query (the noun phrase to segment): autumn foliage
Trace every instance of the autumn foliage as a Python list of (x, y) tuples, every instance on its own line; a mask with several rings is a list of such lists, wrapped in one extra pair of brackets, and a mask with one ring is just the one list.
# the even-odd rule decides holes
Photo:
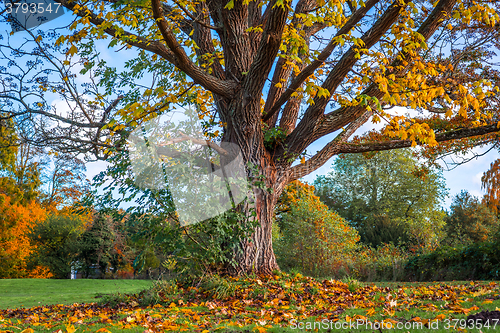
[(285, 268), (295, 267), (305, 274), (324, 276), (332, 276), (339, 268), (347, 256), (351, 256), (358, 245), (359, 235), (347, 222), (336, 213), (328, 209), (314, 193), (314, 186), (295, 181), (288, 185), (281, 197), (276, 217), (279, 230), (275, 230), (275, 245), (278, 255), (278, 262)]
[(27, 235), (31, 227), (39, 221), (44, 219), (46, 215), (46, 211), (40, 205), (33, 201), (23, 205), (19, 203), (13, 203), (12, 198), (0, 192), (0, 264), (2, 267), (0, 270), (0, 278), (7, 278), (42, 277), (40, 278), (50, 277), (51, 275), (46, 268), (38, 266), (30, 270), (27, 266), (28, 257), (35, 251)]

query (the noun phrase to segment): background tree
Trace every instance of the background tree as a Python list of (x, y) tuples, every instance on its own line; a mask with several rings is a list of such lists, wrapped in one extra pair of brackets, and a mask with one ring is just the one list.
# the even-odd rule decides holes
[(446, 229), (447, 235), (446, 242), (453, 245), (484, 242), (492, 239), (499, 230), (500, 224), (496, 215), (484, 204), (480, 202), (479, 198), (473, 196), (466, 191), (462, 191), (461, 193), (455, 196), (452, 203), (450, 212), (446, 219)]
[[(20, 44), (6, 36), (0, 46), (5, 65), (0, 71), (3, 81), (1, 96), (4, 113), (29, 124), (20, 135), (23, 139), (71, 152), (88, 153), (103, 159), (122, 150), (126, 134), (141, 123), (179, 105), (195, 104), (200, 116), (221, 127), (220, 136), (213, 135), (211, 144), (232, 143), (241, 149), (244, 161), (252, 163), (265, 178), (265, 188), (255, 189), (255, 208), (260, 225), (256, 228), (251, 240), (241, 240), (240, 252), (234, 254), (237, 263), (234, 273), (254, 271), (268, 274), (278, 267), (272, 249), (272, 217), (275, 205), (286, 184), (317, 169), (334, 155), (394, 149), (420, 145), (432, 147), (442, 142), (498, 132), (498, 106), (493, 96), (498, 90), (496, 68), (488, 61), (499, 47), (498, 2), (457, 0), (440, 0), (436, 2), (385, 1), (373, 0), (361, 3), (346, 1), (319, 2), (308, 0), (293, 1), (273, 0), (268, 2), (233, 0), (163, 2), (159, 0), (122, 2), (94, 0), (89, 2), (57, 0), (75, 16), (69, 35), (59, 37), (51, 32), (26, 32), (29, 37)], [(135, 49), (137, 57), (125, 63), (125, 70), (121, 72), (104, 63), (96, 47), (99, 40), (108, 39), (111, 47)], [(370, 119), (374, 122), (387, 121), (383, 130), (359, 138), (351, 138), (356, 130)], [(299, 164), (292, 164), (303, 157), (309, 144), (333, 134), (333, 139), (325, 139), (325, 146)], [(63, 117), (51, 102), (55, 95), (67, 102), (68, 112)], [(74, 70), (90, 78), (84, 85), (78, 87)], [(403, 115), (391, 106), (407, 107), (408, 114)], [(145, 84), (136, 82), (147, 74), (151, 81)]]
[(27, 263), (30, 256), (36, 248), (28, 236), (31, 227), (46, 217), (46, 212), (36, 201), (31, 201), (23, 204), (0, 192), (0, 278), (48, 277), (47, 270), (39, 265), (28, 267)]
[(325, 176), (318, 176), (314, 183), (317, 193), (322, 201), (331, 209), (337, 212), (346, 219), (359, 231), (362, 241), (373, 246), (388, 242), (399, 243), (404, 243), (418, 248), (437, 243), (442, 235), (445, 214), (441, 207), (441, 203), (447, 193), (443, 177), (440, 172), (425, 167), (410, 150), (378, 152), (366, 158), (361, 155), (349, 154), (336, 159), (329, 174)]
[(81, 200), (90, 189), (89, 183), (85, 176), (86, 167), (83, 161), (70, 155), (59, 155), (52, 158), (52, 167), (45, 171), (43, 178), (45, 189), (42, 199), (44, 206), (49, 207), (53, 207), (53, 209), (61, 209), (72, 205)]
[(104, 214), (97, 214), (93, 219), (91, 223), (88, 227), (82, 234), (79, 240), (80, 246), (77, 259), (82, 270), (84, 277), (88, 278), (95, 274), (97, 268), (100, 272), (102, 278), (109, 269), (115, 272), (123, 265), (123, 250), (118, 248), (119, 238), (115, 229), (112, 216)]
[(81, 249), (79, 238), (84, 231), (86, 221), (81, 216), (65, 214), (58, 215), (53, 213), (45, 220), (40, 222), (33, 226), (31, 231), (28, 235), (32, 244), (36, 246), (36, 250), (31, 259), (32, 264), (40, 264), (47, 267), (55, 278), (66, 279), (70, 277), (72, 267), (76, 270), (78, 266), (77, 257)]

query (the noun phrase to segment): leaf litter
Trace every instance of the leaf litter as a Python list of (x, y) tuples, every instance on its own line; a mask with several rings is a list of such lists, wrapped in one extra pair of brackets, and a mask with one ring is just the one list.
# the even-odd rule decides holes
[[(21, 332), (26, 333), (44, 331), (60, 333), (71, 333), (78, 331), (106, 332), (138, 328), (147, 333), (170, 331), (210, 332), (227, 328), (249, 328), (260, 333), (274, 327), (290, 327), (291, 320), (302, 321), (356, 321), (389, 322), (393, 323), (415, 321), (427, 326), (431, 320), (441, 320), (467, 316), (475, 319), (474, 314), (500, 298), (499, 284), (495, 282), (486, 283), (470, 282), (460, 284), (452, 283), (412, 284), (404, 283), (388, 286), (364, 285), (351, 292), (348, 284), (333, 280), (319, 281), (308, 277), (281, 274), (268, 277), (238, 278), (225, 278), (233, 287), (229, 293), (223, 293), (192, 286), (186, 287), (178, 286), (180, 293), (173, 297), (160, 292), (157, 305), (141, 306), (143, 293), (128, 295), (126, 301), (115, 305), (94, 303), (65, 305), (47, 305), (30, 308), (6, 309), (0, 310), (0, 332)], [(496, 316), (498, 311), (484, 312), (477, 314), (478, 318), (486, 320), (490, 316)], [(416, 311), (427, 316), (416, 316)]]

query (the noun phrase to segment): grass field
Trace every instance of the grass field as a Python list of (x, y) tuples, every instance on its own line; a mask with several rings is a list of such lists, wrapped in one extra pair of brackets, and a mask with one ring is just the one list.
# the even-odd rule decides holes
[(0, 279), (0, 309), (9, 309), (23, 307), (27, 308), (41, 305), (60, 304), (86, 303), (95, 302), (98, 295), (116, 293), (134, 293), (151, 286), (152, 282), (149, 280), (92, 280), (86, 279), (68, 280), (46, 279)]
[[(96, 293), (107, 293), (119, 291), (125, 293), (150, 286), (150, 281), (83, 280), (77, 281), (40, 280), (38, 286), (36, 280), (0, 280), (0, 295), (9, 283), (15, 282), (8, 292), (14, 298), (15, 288), (29, 299), (27, 290), (35, 292), (39, 306), (28, 309), (0, 310), (0, 332), (30, 333), (45, 332), (69, 333), (78, 332), (187, 332), (216, 333), (237, 332), (249, 333), (280, 332), (348, 332), (353, 333), (402, 332), (407, 333), (428, 332), (443, 333), (454, 332), (483, 333), (500, 331), (500, 320), (492, 321), (486, 326), (479, 322), (465, 322), (466, 316), (486, 310), (493, 311), (500, 307), (500, 283), (493, 281), (474, 282), (394, 283), (346, 283), (330, 280), (319, 281), (310, 278), (283, 274), (268, 278), (217, 279), (211, 282), (211, 289), (204, 290), (194, 287), (183, 288), (172, 282), (157, 284), (147, 292), (140, 295), (118, 295), (99, 299), (113, 302), (101, 304), (46, 305), (52, 303), (46, 300), (60, 299), (55, 303), (68, 303), (81, 302), (86, 298), (94, 302)], [(155, 295), (157, 304), (153, 306), (140, 306), (147, 295)], [(17, 300), (10, 303), (20, 302), (21, 297), (17, 294)], [(7, 304), (1, 295), (2, 304)]]

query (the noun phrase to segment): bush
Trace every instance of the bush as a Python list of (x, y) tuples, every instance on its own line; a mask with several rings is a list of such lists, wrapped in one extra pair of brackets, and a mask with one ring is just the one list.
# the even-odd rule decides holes
[[(408, 257), (408, 253), (405, 249), (391, 243), (383, 244), (375, 248), (365, 245), (361, 248), (350, 258), (345, 258), (343, 272), (339, 272), (351, 277), (355, 277), (362, 281), (400, 281), (404, 279), (404, 269)], [(335, 278), (343, 278), (343, 276), (336, 275)]]
[(425, 255), (418, 255), (410, 259), (405, 268), (405, 273), (408, 280), (413, 281), (432, 281), (455, 280), (498, 280), (500, 277), (500, 242), (497, 240), (491, 242), (475, 243), (467, 246), (457, 247), (452, 247), (444, 245), (440, 247), (433, 252)]
[[(352, 255), (358, 246), (359, 237), (356, 231), (348, 225), (346, 221), (337, 214), (331, 211), (312, 193), (313, 189), (308, 192), (309, 186), (299, 184), (298, 194), (291, 198), (287, 198), (287, 210), (277, 216), (277, 225), (275, 226), (273, 243), (278, 262), (281, 268), (287, 271), (298, 268), (303, 274), (326, 277), (334, 275), (342, 265), (344, 258)], [(289, 187), (284, 196), (292, 193)]]

